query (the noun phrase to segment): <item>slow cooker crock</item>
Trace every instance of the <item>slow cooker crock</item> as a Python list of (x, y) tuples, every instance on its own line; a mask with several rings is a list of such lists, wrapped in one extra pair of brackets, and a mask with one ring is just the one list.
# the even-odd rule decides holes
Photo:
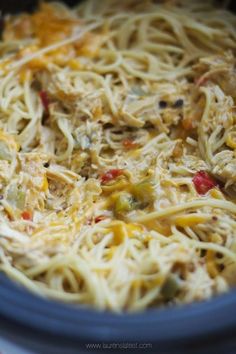
[[(0, 335), (23, 346), (32, 350), (36, 353), (55, 354), (85, 353), (89, 351), (94, 353), (101, 352), (146, 352), (164, 354), (231, 354), (236, 353), (236, 290), (204, 302), (164, 309), (151, 309), (143, 313), (133, 314), (114, 314), (107, 312), (100, 312), (79, 306), (66, 305), (47, 300), (36, 296), (9, 280), (4, 274), (0, 274)], [(3, 13), (15, 13), (21, 11), (31, 11), (38, 1), (30, 0), (0, 0), (0, 9)], [(231, 9), (236, 11), (236, 3), (231, 1)], [(71, 5), (79, 1), (63, 0)]]

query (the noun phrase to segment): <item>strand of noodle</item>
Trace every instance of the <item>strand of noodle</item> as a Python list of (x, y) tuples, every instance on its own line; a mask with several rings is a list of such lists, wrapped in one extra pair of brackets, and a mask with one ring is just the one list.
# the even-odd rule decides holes
[(77, 293), (79, 292), (79, 288), (78, 281), (73, 273), (70, 269), (66, 268), (64, 268), (63, 271), (64, 274), (71, 287), (73, 291), (73, 292)]
[(107, 304), (108, 308), (111, 308), (115, 310), (118, 310), (119, 306), (118, 308), (117, 297), (118, 296), (115, 296), (114, 292), (111, 291), (108, 286), (106, 279), (100, 276), (99, 278), (99, 282), (104, 294), (105, 300)]
[(13, 70), (12, 72), (11, 72), (4, 77), (4, 79), (0, 80), (0, 101), (1, 107), (4, 111), (6, 109), (3, 104), (4, 102), (4, 96), (6, 95), (4, 95), (6, 88), (6, 87), (13, 78), (15, 73)]
[(228, 132), (226, 131), (220, 140), (219, 138), (217, 142), (217, 136), (219, 136), (222, 131), (222, 127), (220, 126), (218, 126), (215, 130), (210, 136), (208, 140), (209, 143), (212, 147), (212, 153), (214, 153), (225, 143), (227, 136)]
[(153, 51), (158, 54), (164, 52), (162, 51), (166, 51), (172, 53), (183, 54), (184, 50), (183, 48), (180, 48), (172, 45), (162, 44), (153, 43), (148, 41), (144, 42), (146, 43), (140, 44), (138, 48), (141, 48), (145, 51), (146, 50), (153, 52)]
[(230, 258), (236, 262), (236, 254), (225, 247), (222, 246), (214, 243), (212, 242), (203, 242), (195, 240), (190, 239), (188, 238), (183, 234), (179, 231), (177, 230), (175, 226), (172, 227), (173, 234), (173, 238), (180, 241), (184, 240), (186, 243), (200, 249), (210, 250), (221, 253), (221, 254), (225, 255)]
[(199, 238), (198, 237), (193, 230), (189, 227), (185, 227), (184, 229), (187, 235), (194, 240), (197, 240), (198, 242)]
[(107, 96), (109, 105), (114, 116), (117, 116), (118, 112), (118, 110), (115, 103), (112, 93), (111, 87), (111, 76), (109, 75), (107, 75), (104, 82), (104, 87), (106, 95)]
[(198, 146), (201, 154), (204, 159), (205, 155), (208, 162), (209, 163), (212, 159), (212, 154), (210, 150), (210, 146), (206, 144), (205, 132), (204, 131), (205, 125), (205, 121), (208, 120), (212, 98), (210, 91), (204, 88), (202, 88), (201, 91), (205, 94), (206, 100), (205, 106), (202, 118), (201, 117), (201, 122), (199, 126), (199, 141)]
[(38, 282), (36, 283), (39, 291), (39, 295), (43, 295), (53, 299), (65, 302), (71, 303), (75, 303), (82, 302), (80, 303), (86, 302), (89, 298), (87, 293), (75, 293), (77, 294), (70, 293), (63, 291), (59, 291), (54, 289), (48, 288), (42, 285), (42, 284)]
[(180, 69), (177, 68), (174, 70), (170, 72), (165, 73), (158, 75), (157, 75), (150, 73), (146, 73), (135, 69), (130, 66), (127, 62), (123, 61), (122, 66), (128, 73), (140, 79), (154, 81), (159, 81), (164, 79), (167, 80), (173, 80), (185, 75), (189, 74), (191, 71), (191, 69), (189, 68), (182, 68), (184, 69), (178, 68)]
[(115, 58), (114, 63), (105, 65), (103, 65), (99, 63), (94, 64), (92, 67), (96, 72), (102, 73), (106, 73), (117, 70), (120, 65), (121, 65), (122, 61), (122, 56), (120, 52), (109, 50), (101, 50), (100, 55), (106, 58), (103, 59), (108, 58)]
[(2, 106), (3, 110), (7, 111), (8, 114), (9, 112), (10, 106), (12, 102), (18, 98), (19, 99), (22, 94), (22, 88), (19, 86), (16, 78), (13, 78), (8, 84), (5, 88), (5, 94), (3, 99), (1, 103), (2, 103)]
[(108, 246), (111, 241), (113, 237), (113, 235), (111, 234), (109, 234), (105, 236), (102, 240), (93, 250), (94, 257), (96, 257), (96, 259), (101, 260), (105, 249), (106, 247), (107, 246)]
[[(36, 111), (34, 106), (33, 108), (34, 101), (33, 103), (33, 92), (30, 89), (30, 81), (26, 79), (24, 86), (24, 96), (27, 109), (28, 107), (29, 114), (31, 119), (29, 124), (26, 127), (20, 134), (18, 137), (19, 141), (21, 144), (22, 148), (26, 148), (34, 139), (37, 132), (38, 125), (37, 124), (37, 120), (38, 122), (41, 116), (42, 116), (43, 110), (42, 106), (38, 104), (38, 108)], [(37, 97), (34, 97), (35, 101)]]
[[(23, 243), (28, 243), (29, 241), (29, 237), (24, 234), (18, 231), (12, 229), (8, 224), (4, 223), (0, 223), (0, 237), (12, 239), (12, 240)], [(3, 201), (2, 202), (3, 204)]]
[(144, 223), (152, 220), (169, 216), (185, 210), (202, 207), (206, 206), (210, 206), (210, 207), (223, 209), (233, 213), (236, 213), (236, 207), (232, 202), (226, 201), (207, 198), (203, 198), (201, 199), (184, 203), (181, 205), (170, 207), (163, 210), (158, 211), (150, 213), (147, 215), (142, 215), (131, 217), (129, 219), (136, 222), (140, 223)]
[(144, 296), (139, 299), (132, 305), (131, 306), (131, 312), (132, 310), (134, 311), (141, 310), (148, 306), (151, 302), (157, 298), (161, 290), (161, 288), (156, 287), (151, 290)]
[(65, 152), (61, 155), (56, 157), (57, 162), (58, 161), (62, 161), (66, 159), (71, 157), (72, 152), (74, 148), (74, 140), (72, 136), (72, 132), (69, 122), (66, 118), (60, 117), (57, 121), (58, 126), (65, 137), (67, 142), (67, 148)]
[(9, 264), (0, 264), (0, 270), (4, 272), (6, 274), (12, 279), (20, 283), (30, 290), (31, 291), (37, 294), (42, 296), (42, 293), (36, 284), (32, 281), (20, 271), (15, 268)]

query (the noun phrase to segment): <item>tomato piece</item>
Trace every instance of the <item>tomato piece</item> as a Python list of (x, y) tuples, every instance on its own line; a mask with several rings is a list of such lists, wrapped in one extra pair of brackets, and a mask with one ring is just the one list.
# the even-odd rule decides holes
[(21, 213), (21, 217), (25, 220), (32, 220), (32, 213), (29, 211), (24, 211)]
[(40, 91), (39, 94), (42, 104), (46, 113), (50, 112), (49, 111), (49, 100), (48, 95), (46, 91)]
[(131, 139), (125, 139), (125, 141), (124, 139), (122, 143), (124, 147), (124, 148), (128, 149), (132, 149), (138, 147), (138, 144), (136, 143)]
[(94, 223), (99, 223), (101, 221), (105, 220), (107, 217), (104, 215), (100, 215), (96, 217), (94, 221), (96, 222)]
[(195, 188), (198, 193), (202, 195), (206, 194), (209, 190), (217, 186), (218, 185), (216, 181), (205, 171), (200, 171), (196, 173), (192, 180), (194, 184)]
[(92, 225), (94, 220), (94, 223), (99, 223), (101, 221), (105, 220), (107, 217), (104, 215), (100, 215), (98, 216), (93, 219), (94, 218), (89, 218), (87, 221), (87, 225)]
[(101, 176), (101, 183), (104, 184), (105, 184), (115, 179), (123, 174), (125, 172), (121, 169), (113, 169), (106, 172), (106, 173)]

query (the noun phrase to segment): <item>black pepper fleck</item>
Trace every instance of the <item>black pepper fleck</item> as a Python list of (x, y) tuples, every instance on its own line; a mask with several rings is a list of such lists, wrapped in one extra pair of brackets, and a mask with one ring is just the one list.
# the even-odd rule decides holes
[(183, 99), (179, 99), (173, 104), (173, 108), (181, 108), (183, 106), (184, 102), (184, 100)]
[(49, 167), (49, 163), (48, 162), (44, 164), (44, 167), (47, 168)]
[(163, 109), (167, 108), (167, 102), (163, 100), (159, 101), (159, 106), (162, 110)]

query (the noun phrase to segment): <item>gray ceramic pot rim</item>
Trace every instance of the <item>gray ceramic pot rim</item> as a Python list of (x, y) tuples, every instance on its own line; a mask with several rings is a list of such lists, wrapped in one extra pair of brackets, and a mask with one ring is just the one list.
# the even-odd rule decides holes
[(161, 309), (151, 309), (141, 313), (133, 313), (115, 314), (108, 312), (101, 312), (76, 305), (67, 305), (49, 300), (36, 296), (9, 280), (2, 274), (0, 274), (0, 315), (18, 325), (27, 326), (34, 330), (53, 335), (62, 336), (63, 338), (87, 341), (151, 341), (157, 343), (169, 342), (187, 340), (208, 337), (212, 335), (223, 334), (224, 331), (228, 331), (232, 329), (236, 329), (236, 291), (233, 290), (226, 294), (218, 296), (208, 301), (177, 307)]

